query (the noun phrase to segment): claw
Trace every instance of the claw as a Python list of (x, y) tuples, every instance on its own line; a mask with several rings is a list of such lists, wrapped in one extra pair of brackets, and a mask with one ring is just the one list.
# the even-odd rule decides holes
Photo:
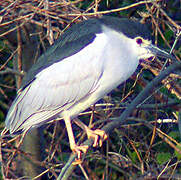
[(85, 131), (88, 137), (89, 140), (90, 138), (94, 140), (93, 147), (99, 146), (101, 147), (103, 143), (103, 141), (107, 139), (108, 137), (106, 133), (105, 132), (105, 131), (99, 129), (93, 130), (92, 130), (84, 124), (78, 119), (74, 119), (74, 122)]
[(88, 149), (88, 145), (84, 145), (80, 146), (74, 145), (76, 146), (72, 147), (71, 148), (73, 152), (73, 153), (77, 154), (77, 159), (76, 159), (74, 163), (73, 161), (73, 165), (77, 165), (82, 163), (81, 156), (82, 158), (82, 152), (85, 153), (86, 153)]
[(104, 139), (105, 141), (108, 137), (106, 133), (105, 132), (105, 131), (99, 129), (93, 130), (95, 131), (88, 129), (87, 128), (87, 132), (88, 140), (90, 138), (94, 139), (93, 147), (99, 146), (100, 147), (102, 146)]

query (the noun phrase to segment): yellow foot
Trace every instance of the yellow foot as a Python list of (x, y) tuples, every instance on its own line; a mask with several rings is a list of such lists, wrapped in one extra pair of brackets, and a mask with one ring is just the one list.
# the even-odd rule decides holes
[(103, 141), (107, 139), (108, 137), (106, 133), (102, 130), (98, 129), (94, 130), (87, 129), (86, 131), (87, 131), (88, 140), (90, 138), (94, 139), (94, 142), (93, 147), (100, 146), (101, 147), (103, 143)]
[(80, 145), (82, 146), (75, 145), (75, 146), (71, 148), (73, 152), (73, 153), (77, 154), (77, 159), (76, 159), (74, 163), (73, 161), (73, 165), (77, 165), (82, 163), (81, 156), (82, 158), (82, 152), (85, 153), (86, 153), (88, 149), (88, 145)]

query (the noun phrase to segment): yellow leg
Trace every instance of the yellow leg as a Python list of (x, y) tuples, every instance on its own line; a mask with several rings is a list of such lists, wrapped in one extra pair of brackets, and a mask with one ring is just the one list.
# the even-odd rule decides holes
[(73, 133), (71, 124), (71, 120), (70, 117), (65, 117), (64, 119), (68, 135), (69, 139), (70, 147), (73, 152), (77, 154), (78, 158), (74, 164), (80, 164), (81, 162), (81, 154), (82, 152), (86, 153), (88, 148), (88, 147), (89, 146), (85, 145), (80, 146), (76, 145), (75, 140)]
[(94, 139), (94, 142), (93, 147), (99, 146), (101, 147), (104, 140), (106, 140), (108, 137), (104, 131), (99, 129), (93, 130), (92, 130), (83, 123), (78, 119), (76, 118), (75, 120), (74, 118), (74, 122), (85, 131), (88, 137), (88, 139), (90, 138)]

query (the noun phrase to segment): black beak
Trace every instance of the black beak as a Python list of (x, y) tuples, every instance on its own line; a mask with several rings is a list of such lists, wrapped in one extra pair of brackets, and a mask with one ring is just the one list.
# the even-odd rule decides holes
[(176, 60), (176, 58), (170, 54), (163, 50), (162, 50), (155, 46), (151, 44), (146, 48), (150, 51), (150, 52), (156, 56), (166, 58), (173, 59), (171, 60)]

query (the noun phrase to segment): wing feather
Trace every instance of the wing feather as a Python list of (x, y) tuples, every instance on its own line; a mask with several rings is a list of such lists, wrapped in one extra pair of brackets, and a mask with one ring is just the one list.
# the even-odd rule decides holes
[(57, 62), (46, 68), (40, 72), (35, 76), (35, 80), (30, 83), (27, 87), (23, 89), (15, 100), (13, 104), (10, 109), (6, 119), (6, 126), (10, 131), (11, 133), (41, 124), (65, 110), (69, 109), (70, 107), (74, 105), (82, 99), (89, 95), (98, 85), (99, 80), (103, 72), (103, 67), (104, 61), (100, 61), (100, 56), (102, 56), (104, 51), (104, 47), (106, 44), (106, 40), (104, 36), (99, 35), (99, 36), (95, 38), (94, 42), (83, 49), (82, 51), (59, 62)]

